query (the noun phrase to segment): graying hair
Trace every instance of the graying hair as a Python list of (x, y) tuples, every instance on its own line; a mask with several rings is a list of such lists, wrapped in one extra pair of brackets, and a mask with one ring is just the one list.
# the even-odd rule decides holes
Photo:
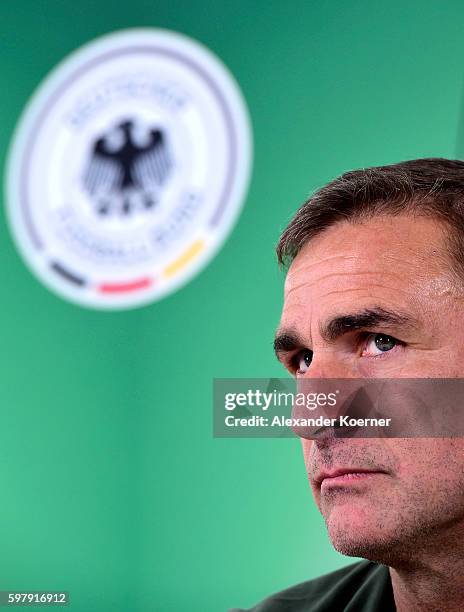
[(443, 222), (449, 227), (446, 246), (455, 266), (455, 271), (464, 279), (464, 161), (439, 158), (423, 158), (389, 165), (351, 171), (343, 174), (314, 193), (298, 210), (280, 237), (276, 250), (280, 265), (288, 266), (307, 242), (337, 222), (363, 220), (383, 215), (394, 216), (404, 214), (434, 218)]

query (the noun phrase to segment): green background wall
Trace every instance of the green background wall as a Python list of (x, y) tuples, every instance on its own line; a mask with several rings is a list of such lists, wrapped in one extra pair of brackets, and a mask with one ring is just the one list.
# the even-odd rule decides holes
[(461, 1), (435, 2), (416, 0), (321, 2), (132, 0), (128, 2), (17, 0), (0, 4), (2, 96), (0, 130), (2, 164), (19, 114), (37, 84), (63, 56), (94, 37), (125, 27), (152, 26), (178, 30), (204, 43), (226, 63), (240, 83), (252, 116), (255, 144), (254, 172), (247, 202), (235, 230), (218, 256), (191, 284), (161, 302), (134, 311), (109, 313), (80, 309), (53, 296), (31, 276), (14, 249), (3, 214), (1, 218), (1, 300), (0, 589), (67, 589), (75, 611), (220, 611), (232, 606), (248, 606), (271, 592), (352, 562), (332, 551), (321, 520), (312, 503), (297, 440), (229, 440), (212, 438), (211, 403), (212, 377), (282, 376), (283, 372), (272, 356), (272, 336), (280, 315), (283, 278), (276, 266), (272, 249), (281, 230), (305, 195), (344, 170), (423, 156), (456, 156), (464, 59), (464, 5)]

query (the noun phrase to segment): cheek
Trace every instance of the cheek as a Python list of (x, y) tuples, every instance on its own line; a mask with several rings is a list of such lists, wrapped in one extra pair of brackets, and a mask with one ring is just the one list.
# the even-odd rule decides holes
[(392, 441), (397, 443), (396, 453), (399, 465), (398, 475), (401, 480), (409, 483), (413, 486), (420, 486), (433, 488), (450, 488), (454, 484), (462, 483), (464, 478), (464, 439), (423, 438), (423, 439), (402, 440)]

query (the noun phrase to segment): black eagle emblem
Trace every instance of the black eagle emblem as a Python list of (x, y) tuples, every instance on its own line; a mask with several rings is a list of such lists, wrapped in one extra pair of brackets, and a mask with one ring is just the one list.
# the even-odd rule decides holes
[(83, 178), (84, 186), (96, 206), (96, 211), (100, 216), (118, 212), (127, 215), (139, 210), (151, 209), (157, 204), (162, 186), (170, 175), (173, 164), (169, 149), (165, 132), (158, 128), (140, 131), (140, 127), (135, 125), (135, 121), (127, 120), (95, 141)]

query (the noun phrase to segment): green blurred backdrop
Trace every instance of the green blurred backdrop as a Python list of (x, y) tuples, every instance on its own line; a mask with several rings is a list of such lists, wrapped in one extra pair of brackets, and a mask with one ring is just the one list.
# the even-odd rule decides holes
[(75, 611), (220, 611), (232, 606), (248, 606), (271, 592), (352, 562), (332, 551), (321, 520), (312, 503), (297, 439), (233, 440), (212, 438), (211, 395), (213, 377), (259, 377), (284, 375), (272, 354), (272, 336), (280, 315), (283, 278), (276, 266), (272, 250), (280, 231), (309, 192), (344, 170), (423, 156), (457, 155), (464, 52), (464, 4), (458, 0), (445, 2), (417, 0), (322, 2), (132, 0), (128, 2), (20, 0), (0, 3), (2, 103), (0, 130), (2, 163), (20, 111), (39, 82), (66, 54), (93, 38), (120, 28), (150, 26), (178, 30), (204, 43), (226, 63), (239, 82), (251, 112), (255, 143), (254, 171), (247, 202), (232, 235), (214, 261), (186, 287), (158, 303), (137, 310), (111, 313), (80, 309), (53, 296), (31, 276), (14, 249), (3, 215), (1, 219), (1, 349), (0, 542), (0, 589), (69, 589)]

